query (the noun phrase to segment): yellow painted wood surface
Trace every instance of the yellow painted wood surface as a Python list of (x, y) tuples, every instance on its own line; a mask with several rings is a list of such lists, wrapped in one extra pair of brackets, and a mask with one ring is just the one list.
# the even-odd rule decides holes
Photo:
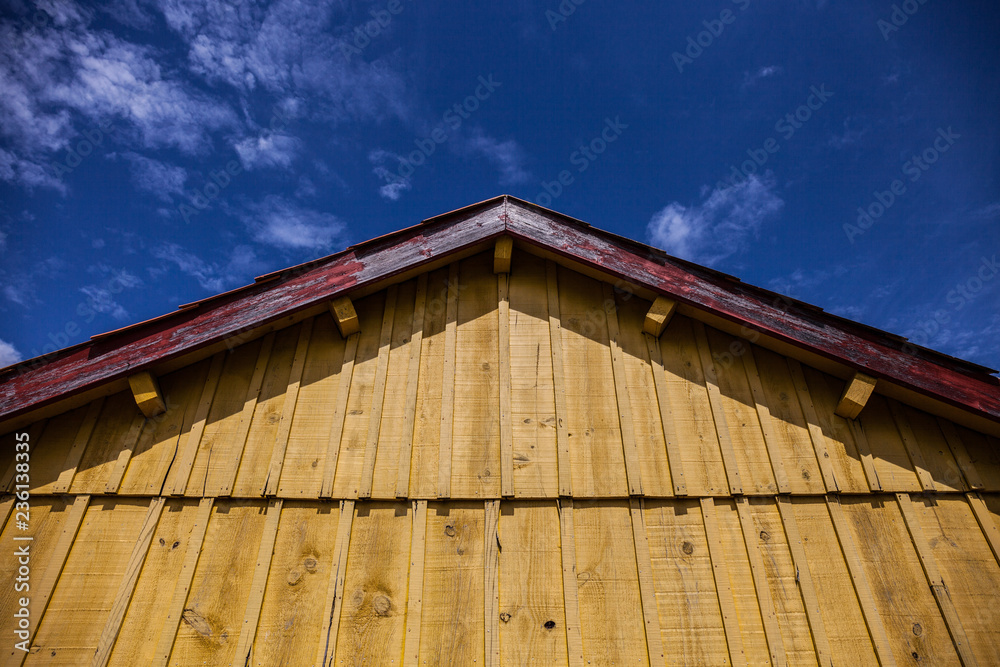
[(484, 604), (484, 508), (482, 502), (452, 502), (446, 503), (428, 503), (423, 594), (423, 612), (420, 635), (420, 664), (483, 664), (485, 657), (483, 608)]
[(558, 508), (552, 501), (504, 501), (501, 507), (499, 530), (499, 620), (501, 665), (537, 664), (568, 665), (566, 625), (564, 610), (562, 563), (560, 556), (560, 520)]
[(334, 664), (398, 664), (403, 653), (412, 518), (406, 506), (395, 503), (373, 502), (356, 505), (347, 562), (342, 608)]
[(253, 648), (254, 665), (290, 665), (308, 664), (315, 659), (323, 625), (323, 606), (331, 574), (340, 512), (337, 504), (294, 501), (286, 501), (283, 505)]
[[(996, 440), (875, 393), (857, 421), (833, 414), (844, 381), (676, 313), (658, 341), (642, 331), (649, 301), (515, 248), (509, 274), (493, 274), (488, 251), (434, 271), (354, 300), (362, 330), (345, 341), (326, 312), (159, 378), (167, 412), (147, 420), (123, 391), (31, 425), (32, 582), (50, 593), (31, 600), (42, 609), (30, 662), (77, 664), (107, 657), (110, 665), (243, 662), (249, 653), (251, 664), (456, 664), (764, 664), (997, 663), (993, 591), (1000, 586), (1000, 460)], [(10, 510), (2, 535), (10, 544), (17, 533), (14, 496), (4, 495), (0, 508)], [(8, 494), (18, 477), (12, 440), (2, 460)], [(14, 592), (0, 594), (0, 612), (12, 618)], [(13, 588), (14, 555), (5, 554), (0, 561)], [(62, 529), (75, 505), (79, 526)]]

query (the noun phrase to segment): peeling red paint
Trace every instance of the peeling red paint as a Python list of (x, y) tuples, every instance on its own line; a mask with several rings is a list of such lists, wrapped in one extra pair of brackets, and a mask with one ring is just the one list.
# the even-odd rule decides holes
[(997, 380), (979, 367), (928, 351), (898, 349), (903, 339), (842, 319), (702, 267), (668, 257), (662, 252), (506, 195), (433, 218), (408, 229), (365, 242), (340, 253), (263, 277), (260, 282), (192, 304), (188, 308), (114, 332), (56, 353), (39, 365), (29, 359), (0, 377), (0, 421), (222, 341), (365, 286), (506, 233), (632, 283), (638, 284), (761, 333), (1000, 422), (1000, 391)]

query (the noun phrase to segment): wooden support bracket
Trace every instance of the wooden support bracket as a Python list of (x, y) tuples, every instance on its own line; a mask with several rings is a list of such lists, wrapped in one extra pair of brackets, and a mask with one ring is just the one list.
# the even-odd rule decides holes
[(138, 407), (147, 418), (151, 418), (166, 412), (166, 406), (156, 378), (150, 372), (142, 372), (129, 376), (128, 380), (135, 400)]
[(494, 273), (499, 274), (505, 274), (510, 272), (511, 259), (513, 246), (513, 239), (509, 236), (502, 236), (496, 240), (494, 255)]
[(857, 372), (847, 385), (835, 411), (836, 415), (850, 419), (855, 419), (865, 406), (876, 385), (876, 379), (865, 374)]
[(647, 333), (651, 334), (654, 338), (658, 338), (666, 327), (674, 313), (677, 305), (675, 301), (660, 296), (655, 299), (646, 316), (643, 330)]
[(330, 311), (340, 332), (342, 337), (346, 339), (349, 336), (360, 331), (359, 320), (351, 299), (348, 297), (342, 297), (335, 300), (330, 303)]

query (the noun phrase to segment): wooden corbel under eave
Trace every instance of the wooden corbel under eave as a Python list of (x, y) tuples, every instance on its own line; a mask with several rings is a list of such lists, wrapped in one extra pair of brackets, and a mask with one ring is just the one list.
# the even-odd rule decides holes
[(496, 240), (494, 255), (494, 273), (499, 274), (505, 274), (510, 272), (511, 261), (513, 245), (513, 239), (509, 236), (502, 236)]
[(345, 339), (349, 336), (360, 331), (359, 320), (350, 297), (341, 297), (331, 302), (330, 307), (330, 311), (341, 334)]
[(646, 316), (643, 329), (647, 333), (658, 339), (665, 328), (676, 310), (676, 302), (661, 296), (655, 299)]
[(835, 411), (836, 415), (850, 419), (855, 419), (866, 404), (875, 387), (877, 379), (862, 373), (856, 372), (847, 385)]
[(129, 384), (138, 407), (148, 419), (164, 413), (166, 408), (157, 380), (150, 372), (141, 372), (128, 377)]

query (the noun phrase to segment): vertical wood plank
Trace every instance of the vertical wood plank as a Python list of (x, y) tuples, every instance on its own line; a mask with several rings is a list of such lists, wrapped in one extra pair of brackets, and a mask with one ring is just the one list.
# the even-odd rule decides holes
[(251, 381), (248, 389), (235, 436), (235, 454), (227, 464), (221, 478), (220, 485), (216, 487), (206, 488), (205, 493), (210, 496), (229, 496), (235, 483), (257, 404), (274, 341), (275, 335), (272, 331), (263, 338)]
[(126, 568), (125, 576), (120, 584), (112, 607), (98, 643), (98, 647), (92, 662), (92, 667), (103, 667), (107, 664), (121, 628), (122, 622), (132, 597), (139, 575), (144, 563), (165, 503), (165, 498), (161, 496), (152, 500)]
[(385, 394), (389, 357), (398, 290), (398, 285), (393, 285), (388, 288), (385, 301), (379, 345), (378, 362), (372, 396), (372, 401), (363, 468), (358, 493), (360, 499), (371, 497)]
[(644, 515), (645, 514), (644, 501), (640, 499), (631, 499), (630, 509), (642, 607), (649, 662), (652, 667), (665, 667), (666, 661), (661, 632), (654, 583), (650, 553)]
[(510, 325), (509, 274), (498, 275), (498, 325), (499, 365), (500, 428), (501, 492), (502, 497), (511, 497), (515, 495), (514, 484), (514, 472), (512, 420), (511, 372)]
[(69, 489), (77, 470), (105, 402), (105, 398), (101, 397), (89, 404), (87, 412), (67, 455), (63, 468), (52, 488), (52, 493), (66, 493)]
[(193, 464), (196, 456), (219, 381), (225, 360), (225, 352), (218, 352), (212, 359), (209, 371), (195, 416), (193, 424), (187, 434), (182, 433), (178, 442), (175, 460), (168, 471), (163, 490), (164, 495), (184, 495)]
[[(572, 495), (571, 457), (565, 420), (566, 416), (566, 392), (562, 345), (562, 330), (559, 299), (557, 265), (551, 261), (546, 261), (546, 272), (550, 336), (550, 344), (555, 400), (557, 447), (557, 462), (560, 496), (567, 497)], [(573, 649), (571, 644), (570, 655), (572, 664)], [(580, 656), (582, 660), (582, 643)]]
[(128, 465), (147, 420), (143, 418), (135, 418), (122, 441), (122, 445), (105, 486), (105, 493), (116, 494), (120, 487)]
[(332, 495), (343, 433), (348, 401), (353, 374), (354, 364), (361, 332), (356, 332), (347, 338), (342, 366), (340, 372), (340, 384), (334, 409), (334, 416), (328, 443), (321, 493), (321, 498), (330, 498)]
[(870, 446), (863, 428), (859, 422), (855, 420), (847, 420), (856, 443), (858, 451), (869, 487), (872, 492), (878, 492), (882, 491), (882, 486), (875, 467)]
[(396, 497), (405, 498), (409, 496), (409, 490), (417, 396), (425, 312), (428, 276), (425, 272), (418, 278), (411, 332), (410, 347), (410, 354), (405, 401), (403, 431), (400, 449), (396, 488)]
[[(50, 599), (65, 565), (74, 541), (79, 530), (90, 501), (90, 495), (82, 495), (76, 497), (69, 509), (59, 537), (45, 565), (37, 585), (32, 591), (32, 611), (35, 621), (30, 628), (27, 641), (30, 646), (41, 623)], [(30, 652), (19, 652), (19, 657), (14, 663), (21, 666)]]
[(834, 496), (827, 496), (826, 503), (852, 580), (879, 662), (885, 667), (896, 664), (887, 633), (879, 613), (858, 552), (838, 498)]
[(309, 318), (302, 323), (291, 368), (288, 387), (286, 391), (279, 427), (271, 458), (268, 477), (264, 486), (263, 495), (269, 497), (276, 495), (283, 467), (290, 432), (293, 420), (313, 325), (315, 318)]
[(836, 478), (826, 443), (826, 439), (818, 419), (813, 401), (801, 365), (796, 359), (786, 358), (792, 380), (804, 418), (807, 424), (809, 434), (824, 481), (827, 493), (841, 492), (840, 486)]
[(975, 465), (970, 456), (967, 449), (954, 424), (950, 421), (939, 417), (937, 423), (962, 473), (969, 488), (973, 490), (981, 490), (985, 488), (984, 484)]
[(762, 433), (768, 453), (779, 493), (789, 493), (791, 488), (771, 420), (771, 415), (751, 347), (747, 346), (746, 352), (742, 356), (743, 365), (754, 400)]
[(888, 400), (892, 417), (920, 483), (922, 489), (926, 492), (932, 492), (936, 491), (934, 482), (918, 442), (906, 414), (902, 411), (898, 402), (894, 400)]
[(427, 516), (427, 500), (416, 500), (412, 502), (413, 519), (408, 586), (408, 592), (403, 660), (404, 667), (417, 667), (419, 663), (420, 636), (421, 628)]
[(270, 570), (277, 532), (283, 505), (283, 501), (279, 499), (271, 501), (267, 510), (267, 518), (259, 549), (249, 597), (236, 651), (236, 660), (242, 660), (247, 665), (253, 664), (252, 647), (256, 636), (268, 575)]
[[(316, 664), (328, 667), (332, 664), (335, 656), (343, 602), (343, 594), (348, 562), (347, 556), (349, 548), (351, 532), (355, 511), (355, 500), (343, 500), (341, 504), (341, 508), (334, 559), (323, 615), (324, 622), (316, 659)], [(357, 333), (351, 337), (361, 334)]]
[(500, 512), (500, 500), (486, 500), (485, 506), (484, 555), (485, 560), (484, 573), (484, 610), (485, 632), (485, 660), (487, 667), (500, 667), (499, 591), (499, 540), (498, 531)]
[(967, 493), (966, 496), (983, 533), (999, 565), (1000, 565), (1000, 532), (987, 507), (980, 493)]
[(451, 478), (452, 474), (455, 389), (455, 374), (456, 358), (459, 264), (454, 261), (449, 267), (448, 288), (442, 385), (438, 488), (437, 495), (441, 498), (448, 498), (451, 494)]
[[(762, 556), (758, 545), (757, 532), (745, 497), (734, 498), (748, 557), (757, 597), (772, 665), (783, 665), (787, 663), (780, 630)], [(820, 664), (824, 666), (827, 662), (821, 659)]]
[(804, 549), (802, 539), (794, 513), (791, 499), (787, 497), (777, 497), (777, 506), (781, 517), (790, 551), (798, 576), (798, 580), (815, 649), (820, 665), (825, 666), (832, 666), (833, 662), (829, 640), (815, 587), (809, 566), (809, 561)]
[(743, 488), (738, 465), (724, 411), (716, 371), (703, 322), (693, 320), (693, 330), (708, 392), (709, 400), (731, 494), (743, 494)]
[(614, 380), (626, 473), (630, 495), (638, 496), (643, 494), (638, 447), (636, 441), (631, 402), (626, 381), (625, 364), (619, 338), (620, 334), (617, 310), (612, 286), (608, 283), (602, 283), (604, 299), (603, 303), (607, 322)]
[(688, 494), (682, 457), (671, 409), (669, 394), (666, 384), (665, 373), (659, 341), (647, 332), (643, 334), (647, 344), (663, 431), (668, 462), (674, 493), (679, 496), (684, 496)]
[(181, 618), (201, 552), (204, 539), (213, 508), (213, 498), (202, 498), (199, 503), (197, 518), (193, 527), (181, 572), (175, 584), (173, 597), (170, 604), (169, 611), (165, 624), (160, 634), (157, 650), (152, 663), (155, 667), (165, 667), (170, 657)]
[(747, 663), (730, 580), (713, 497), (702, 497), (700, 501), (702, 514), (719, 602), (722, 614), (731, 663), (738, 666)]
[(559, 500), (561, 547), (565, 608), (566, 634), (570, 667), (582, 667), (584, 663), (578, 596), (578, 590), (573, 512), (573, 502), (570, 497)]
[(924, 532), (914, 511), (909, 493), (896, 493), (896, 498), (913, 544), (921, 563), (926, 578), (947, 626), (953, 642), (963, 664), (967, 667), (978, 664), (972, 652), (970, 643), (967, 637), (959, 616), (938, 568), (936, 560), (926, 539)]

